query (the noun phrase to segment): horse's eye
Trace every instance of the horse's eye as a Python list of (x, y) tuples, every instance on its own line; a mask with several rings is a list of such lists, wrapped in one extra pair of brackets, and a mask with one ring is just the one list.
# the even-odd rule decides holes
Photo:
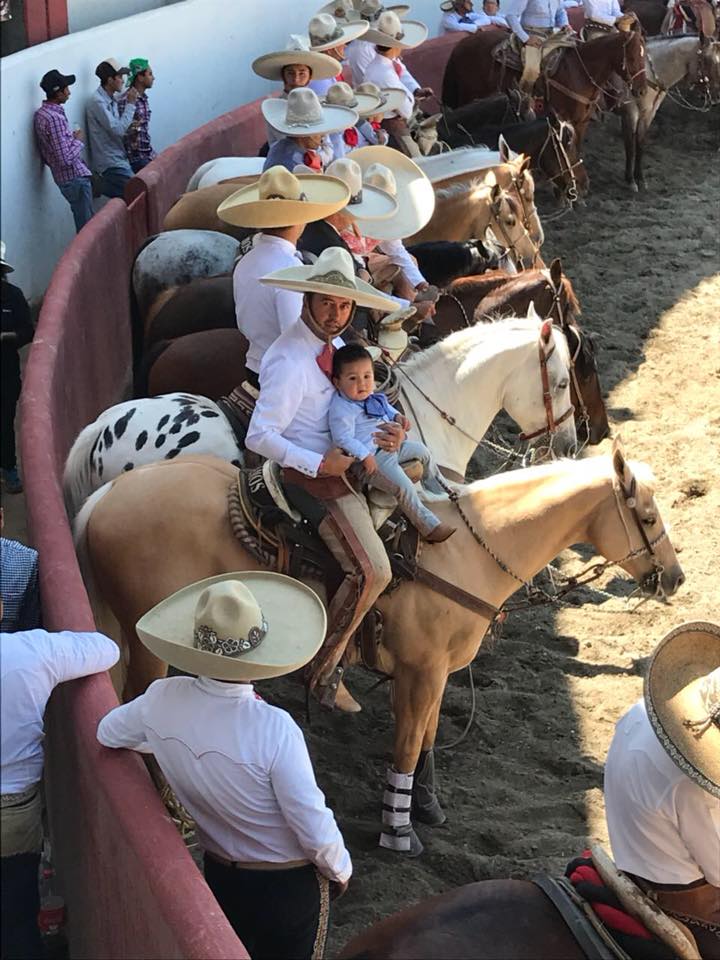
[(645, 526), (650, 527), (654, 526), (657, 521), (657, 517), (654, 515), (649, 515), (641, 520)]
[(507, 225), (511, 227), (515, 226), (516, 222), (516, 218), (513, 216), (509, 216), (506, 220)]
[(557, 391), (562, 391), (567, 388), (569, 384), (569, 379), (565, 378), (558, 382), (557, 387)]

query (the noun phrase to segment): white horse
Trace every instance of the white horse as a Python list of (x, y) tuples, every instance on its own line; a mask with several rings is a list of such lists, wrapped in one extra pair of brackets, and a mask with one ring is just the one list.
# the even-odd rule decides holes
[[(527, 318), (507, 318), (491, 324), (479, 324), (457, 332), (395, 367), (401, 387), (401, 403), (415, 425), (412, 435), (424, 440), (440, 465), (462, 478), (472, 455), (496, 414), (503, 408), (527, 434), (544, 433), (551, 415), (558, 424), (552, 448), (563, 456), (577, 444), (570, 394), (570, 354), (564, 335), (548, 321), (540, 321), (531, 304)], [(78, 435), (67, 457), (63, 481), (67, 514), (75, 516), (83, 502), (100, 486), (137, 467), (186, 454), (211, 454), (240, 465), (243, 456), (228, 420), (215, 402), (196, 395), (178, 393), (130, 401), (109, 408)], [(546, 370), (551, 409), (545, 407), (542, 368)]]
[(185, 192), (191, 192), (235, 177), (258, 176), (262, 173), (265, 157), (240, 157), (230, 156), (215, 158), (200, 165), (194, 172), (189, 181)]

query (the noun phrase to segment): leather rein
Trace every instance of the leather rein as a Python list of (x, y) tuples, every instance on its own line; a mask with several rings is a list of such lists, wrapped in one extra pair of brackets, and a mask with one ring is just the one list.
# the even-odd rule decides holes
[(574, 163), (571, 162), (562, 139), (562, 133), (563, 125), (566, 125), (566, 121), (561, 121), (561, 131), (556, 131), (552, 123), (548, 120), (548, 133), (537, 157), (536, 164), (540, 168), (540, 162), (548, 146), (552, 145), (559, 172), (553, 175), (545, 174), (548, 181), (554, 184), (556, 180), (570, 181), (565, 188), (565, 196), (572, 206), (579, 198), (575, 169), (583, 164), (582, 157)]

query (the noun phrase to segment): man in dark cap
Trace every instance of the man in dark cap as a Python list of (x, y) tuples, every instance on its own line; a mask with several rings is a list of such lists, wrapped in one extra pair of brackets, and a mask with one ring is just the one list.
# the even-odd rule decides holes
[(84, 150), (83, 133), (79, 128), (71, 131), (63, 106), (71, 96), (69, 87), (76, 81), (75, 75), (64, 75), (59, 71), (54, 69), (47, 72), (39, 83), (46, 95), (46, 99), (34, 115), (34, 127), (39, 149), (43, 162), (48, 166), (59, 189), (71, 207), (77, 232), (93, 216), (91, 174), (82, 156)]
[(123, 87), (123, 77), (129, 74), (129, 70), (113, 58), (107, 58), (98, 65), (95, 72), (101, 83), (88, 102), (86, 112), (93, 168), (101, 177), (101, 193), (106, 196), (123, 198), (126, 182), (134, 175), (128, 160), (123, 140), (134, 120), (138, 93), (136, 87), (130, 87), (127, 93), (126, 102), (122, 116), (116, 96)]

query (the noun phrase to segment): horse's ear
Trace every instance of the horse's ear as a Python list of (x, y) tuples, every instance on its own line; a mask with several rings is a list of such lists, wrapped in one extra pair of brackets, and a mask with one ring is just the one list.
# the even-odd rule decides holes
[(563, 272), (562, 269), (562, 262), (560, 258), (554, 258), (550, 267), (550, 274), (553, 285), (557, 288), (561, 284)]
[(631, 477), (631, 473), (625, 457), (624, 447), (620, 436), (619, 435), (614, 438), (612, 446), (612, 459), (614, 472), (618, 480), (622, 485), (623, 489), (628, 489)]
[[(547, 319), (543, 322), (541, 327), (540, 334), (541, 341), (546, 345), (549, 343), (552, 335), (553, 327), (552, 320)], [(531, 305), (534, 312), (534, 304)]]
[(502, 195), (502, 188), (494, 179), (490, 186), (490, 197), (491, 203), (496, 203)]
[(501, 133), (498, 139), (498, 149), (501, 162), (505, 163), (509, 162), (510, 156), (510, 150), (509, 146), (507, 142)]
[(442, 117), (442, 113), (437, 114), (433, 115), (420, 122), (419, 127), (422, 130), (435, 129)]
[(528, 306), (526, 314), (526, 319), (535, 321), (539, 324), (541, 321), (541, 319), (537, 312), (533, 301), (531, 300)]
[(519, 172), (522, 173), (529, 171), (531, 164), (531, 157), (521, 155), (521, 161), (520, 165)]

